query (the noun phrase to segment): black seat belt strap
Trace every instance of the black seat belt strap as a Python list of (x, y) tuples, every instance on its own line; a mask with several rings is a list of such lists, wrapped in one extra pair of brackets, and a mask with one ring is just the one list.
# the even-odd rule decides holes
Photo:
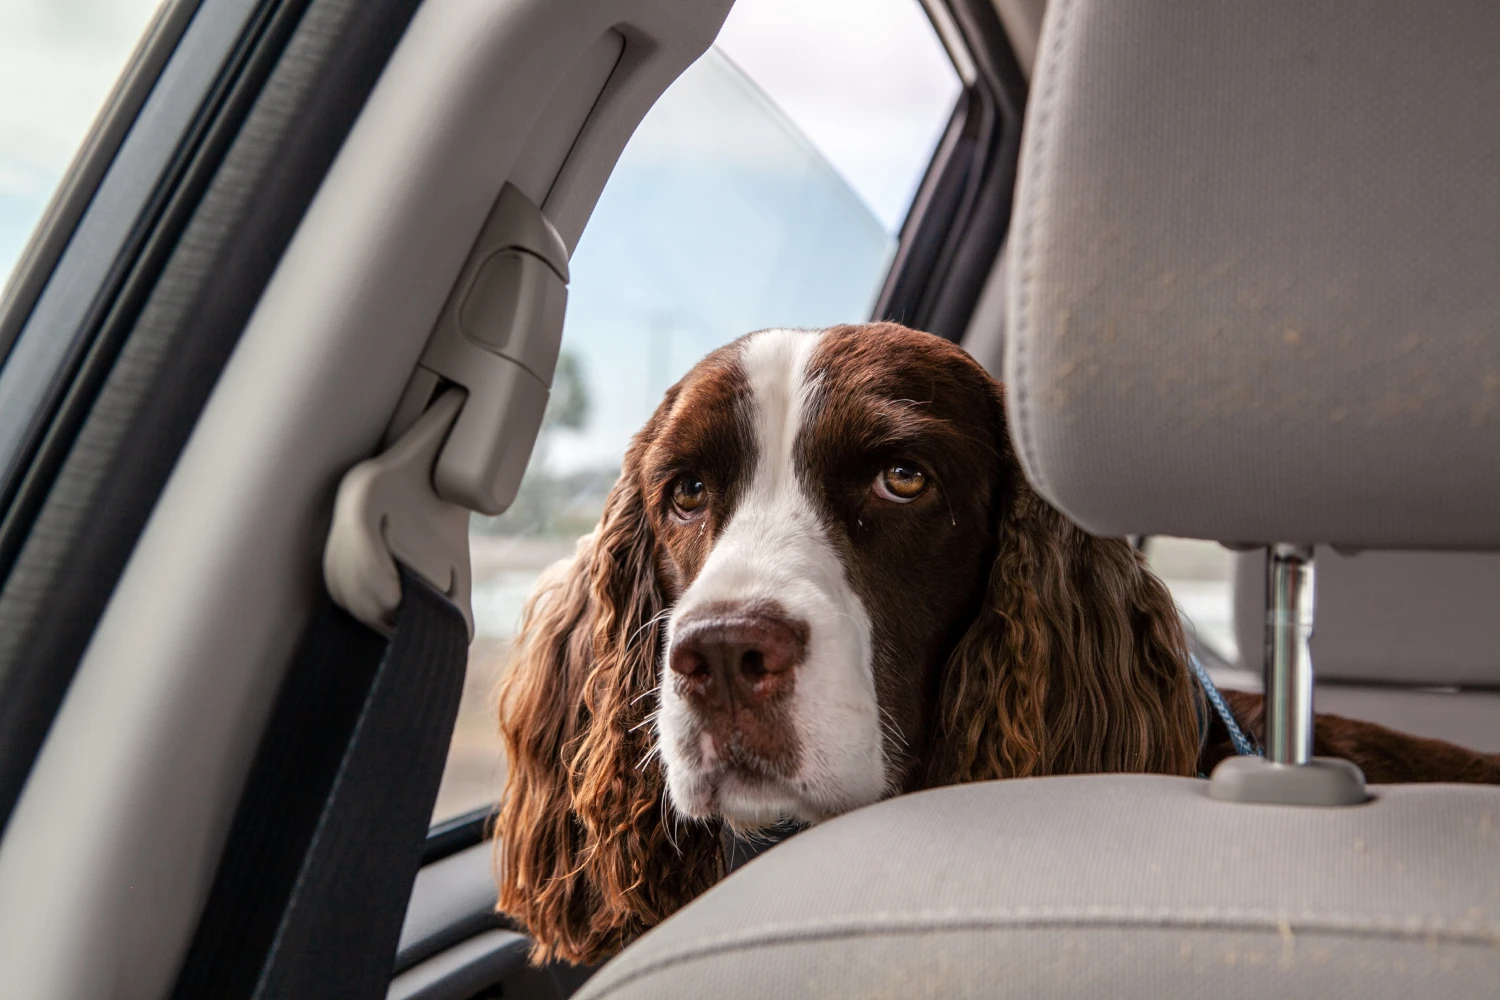
[[(370, 683), (253, 994), (256, 998), (346, 998), (375, 1000), (385, 996), (409, 893), (421, 861), (424, 839), (442, 773), (463, 684), (468, 636), (464, 617), (450, 601), (403, 567), (402, 596), (393, 635)], [(329, 661), (324, 668), (337, 671), (345, 665)]]

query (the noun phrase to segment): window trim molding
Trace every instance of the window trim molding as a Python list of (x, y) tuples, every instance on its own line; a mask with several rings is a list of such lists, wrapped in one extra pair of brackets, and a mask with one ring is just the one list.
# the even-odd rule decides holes
[(965, 85), (902, 227), (894, 260), (872, 314), (874, 318), (899, 322), (956, 341), (961, 340), (1008, 231), (1028, 86), (990, 0), (923, 0), (927, 10)]
[(109, 93), (18, 256), (0, 294), (0, 366), (4, 363), (53, 271), (152, 90), (203, 0), (168, 0), (154, 11), (113, 89)]

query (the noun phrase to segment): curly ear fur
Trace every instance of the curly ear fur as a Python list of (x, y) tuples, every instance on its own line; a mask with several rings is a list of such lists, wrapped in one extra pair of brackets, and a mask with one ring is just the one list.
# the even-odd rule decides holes
[(1014, 777), (1093, 772), (1152, 772), (1191, 776), (1197, 773), (1197, 693), (1186, 669), (1186, 639), (1171, 595), (1126, 541), (1092, 537), (1036, 496), (1016, 468), (1011, 479), (1014, 495), (1000, 519), (997, 554), (981, 609), (949, 658), (941, 681), (935, 742), (928, 775), (930, 785)]
[[(666, 601), (656, 565), (656, 545), (639, 484), (639, 463), (656, 418), (632, 445), (595, 534), (581, 542), (572, 563), (544, 574), (526, 608), (512, 665), (501, 685), (499, 716), (510, 769), (496, 831), (500, 910), (515, 917), (534, 937), (533, 961), (600, 962), (703, 892), (724, 875), (719, 825), (691, 823), (673, 829), (650, 725)], [(1038, 499), (1007, 455), (1009, 492), (983, 606), (949, 658), (941, 681), (927, 784), (938, 785), (1005, 777), (1099, 771), (1197, 772), (1195, 689), (1185, 668), (1186, 644), (1172, 599), (1126, 542), (1093, 538)]]
[(499, 715), (510, 769), (496, 831), (500, 884), (499, 909), (520, 921), (532, 934), (534, 962), (558, 958), (587, 965), (603, 960), (709, 887), (723, 874), (718, 830), (706, 824), (686, 824), (670, 834), (663, 773), (655, 762), (651, 718), (665, 602), (656, 574), (653, 538), (634, 473), (639, 447), (633, 447), (594, 535), (582, 541), (570, 566), (541, 580), (525, 609), (516, 656), (501, 685)]

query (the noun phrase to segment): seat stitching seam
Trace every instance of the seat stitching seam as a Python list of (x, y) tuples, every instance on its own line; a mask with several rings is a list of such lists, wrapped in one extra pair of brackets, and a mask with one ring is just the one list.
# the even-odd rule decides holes
[(1030, 410), (1031, 394), (1027, 381), (1029, 339), (1035, 327), (1032, 308), (1037, 219), (1040, 212), (1041, 191), (1046, 173), (1044, 168), (1049, 147), (1049, 130), (1058, 94), (1061, 61), (1072, 4), (1071, 0), (1059, 0), (1054, 5), (1056, 16), (1048, 19), (1050, 58), (1046, 61), (1044, 81), (1034, 117), (1029, 124), (1030, 140), (1023, 151), (1025, 191), (1020, 234), (1021, 251), (1018, 263), (1016, 307), (1017, 320), (1013, 345), (1016, 385), (1006, 389), (1014, 393), (1017, 430), (1017, 444), (1028, 476), (1039, 491), (1047, 493), (1045, 478), (1038, 463), (1032, 414)]
[(1500, 922), (1413, 914), (1364, 915), (1304, 910), (1296, 913), (1255, 908), (1209, 907), (1199, 909), (1091, 906), (1079, 908), (1017, 907), (993, 911), (922, 911), (909, 915), (871, 916), (819, 925), (774, 926), (750, 933), (723, 935), (668, 954), (627, 973), (607, 988), (610, 992), (671, 965), (737, 950), (872, 934), (939, 931), (946, 932), (1000, 928), (1067, 927), (1209, 930), (1257, 930), (1285, 935), (1310, 932), (1366, 938), (1423, 939), (1431, 943), (1500, 946)]

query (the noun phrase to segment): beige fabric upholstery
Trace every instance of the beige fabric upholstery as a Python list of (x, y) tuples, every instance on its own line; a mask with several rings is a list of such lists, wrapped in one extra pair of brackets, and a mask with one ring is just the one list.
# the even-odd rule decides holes
[(1012, 234), (1006, 368), (1013, 433), (1029, 476), (1044, 494), (1088, 528), (1104, 534), (1150, 533), (1246, 542), (1331, 542), (1390, 548), (1500, 548), (1500, 83), (1500, 5), (1480, 0), (1426, 4), (1403, 0), (1162, 3), (1158, 0), (1053, 0), (1048, 6), (1031, 94)]
[(1200, 998), (1471, 997), (1491, 994), (1500, 978), (1500, 789), (1444, 786), (1382, 787), (1371, 805), (1342, 809), (1238, 805), (1210, 800), (1202, 781), (1148, 776), (1084, 776), (988, 783), (940, 789), (892, 800), (815, 827), (760, 857), (604, 967), (579, 998), (953, 997)]

